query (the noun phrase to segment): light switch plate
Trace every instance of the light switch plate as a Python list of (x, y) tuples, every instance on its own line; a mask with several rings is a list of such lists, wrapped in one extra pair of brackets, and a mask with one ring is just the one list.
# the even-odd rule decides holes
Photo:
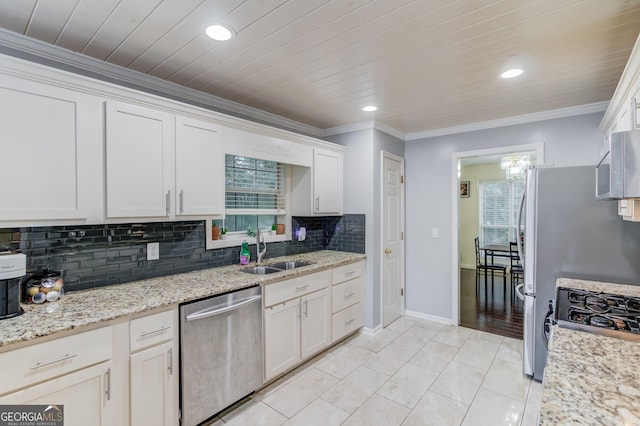
[(159, 258), (159, 242), (156, 242), (152, 243), (147, 243), (147, 260), (158, 260)]
[(439, 228), (432, 228), (432, 238), (439, 238)]

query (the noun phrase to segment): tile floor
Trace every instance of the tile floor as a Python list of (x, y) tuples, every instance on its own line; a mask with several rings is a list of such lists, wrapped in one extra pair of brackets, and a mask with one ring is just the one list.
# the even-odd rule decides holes
[(314, 358), (221, 414), (208, 425), (367, 425), (536, 425), (543, 386), (522, 374), (522, 341), (461, 327), (450, 326), (411, 317), (402, 317), (374, 336), (358, 334)]

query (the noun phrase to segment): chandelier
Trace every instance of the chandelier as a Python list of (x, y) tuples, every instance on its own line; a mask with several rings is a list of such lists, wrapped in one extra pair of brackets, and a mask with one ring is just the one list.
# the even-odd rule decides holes
[(501, 169), (505, 170), (506, 175), (506, 179), (510, 180), (517, 179), (524, 179), (525, 175), (527, 169), (530, 164), (530, 154), (512, 154), (501, 157)]

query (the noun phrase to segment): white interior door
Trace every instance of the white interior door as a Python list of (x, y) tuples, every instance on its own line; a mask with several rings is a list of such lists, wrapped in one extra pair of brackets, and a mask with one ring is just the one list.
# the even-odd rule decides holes
[(382, 197), (383, 201), (382, 212), (382, 251), (381, 274), (382, 280), (383, 326), (387, 326), (402, 314), (403, 306), (403, 267), (404, 263), (403, 250), (403, 193), (402, 189), (403, 179), (402, 173), (403, 165), (403, 159), (383, 152), (382, 177)]

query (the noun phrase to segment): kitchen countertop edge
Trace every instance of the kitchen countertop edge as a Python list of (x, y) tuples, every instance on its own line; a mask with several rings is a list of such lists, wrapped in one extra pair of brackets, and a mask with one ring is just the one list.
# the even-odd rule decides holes
[(247, 266), (233, 265), (205, 269), (78, 291), (68, 293), (59, 301), (40, 305), (22, 304), (25, 314), (0, 321), (0, 353), (11, 349), (13, 345), (26, 342), (35, 343), (41, 338), (72, 330), (79, 332), (83, 328), (139, 314), (147, 313), (164, 308), (258, 285), (264, 285), (353, 263), (366, 259), (366, 255), (358, 253), (323, 250), (263, 260), (263, 265), (282, 261), (299, 260), (313, 263), (310, 265), (267, 275), (252, 275), (241, 270), (257, 265), (253, 263)]

